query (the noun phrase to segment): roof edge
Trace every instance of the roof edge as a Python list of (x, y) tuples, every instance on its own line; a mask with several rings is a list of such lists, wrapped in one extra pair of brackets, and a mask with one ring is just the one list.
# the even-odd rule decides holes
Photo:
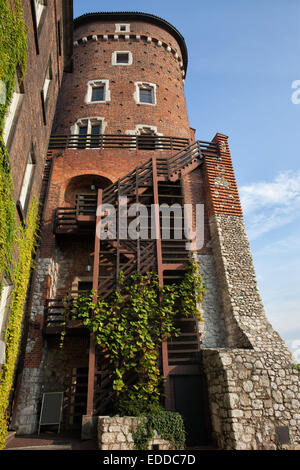
[(148, 13), (139, 12), (131, 11), (133, 12), (123, 11), (117, 11), (115, 12), (99, 12), (87, 13), (78, 17), (74, 19), (74, 28), (75, 28), (91, 21), (99, 19), (106, 20), (121, 19), (125, 21), (130, 20), (144, 21), (150, 23), (155, 24), (161, 27), (167, 31), (175, 38), (179, 45), (181, 50), (184, 68), (186, 73), (188, 61), (188, 54), (186, 44), (184, 38), (178, 30), (171, 24), (162, 18)]

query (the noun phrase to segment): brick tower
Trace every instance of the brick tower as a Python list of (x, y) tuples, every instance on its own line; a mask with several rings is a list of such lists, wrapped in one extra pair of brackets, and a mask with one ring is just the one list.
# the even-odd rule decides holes
[[(182, 278), (190, 252), (186, 250), (186, 239), (123, 240), (117, 230), (116, 239), (98, 242), (95, 234), (96, 206), (105, 203), (116, 205), (118, 196), (126, 197), (129, 204), (190, 204), (204, 207), (203, 244), (193, 247), (193, 256), (197, 257), (207, 293), (202, 307), (205, 323), (200, 325), (195, 319), (177, 321), (182, 333), (177, 340), (162, 344), (162, 368), (166, 379), (166, 408), (179, 410), (185, 418), (190, 446), (213, 442), (221, 448), (251, 449), (276, 448), (280, 436), (288, 431), (291, 440), (299, 439), (299, 374), (291, 366), (292, 361), (287, 347), (267, 322), (258, 290), (230, 155), (227, 136), (217, 133), (212, 142), (196, 141), (189, 124), (184, 94), (184, 79), (187, 67), (187, 52), (184, 39), (176, 29), (163, 19), (144, 13), (89, 13), (74, 20), (74, 71), (64, 75), (51, 136), (46, 167), (48, 178), (38, 259), (28, 303), (31, 320), (14, 418), (15, 427), (19, 433), (32, 433), (37, 429), (39, 405), (43, 391), (64, 391), (64, 427), (75, 428), (97, 416), (110, 413), (109, 359), (97, 350), (88, 332), (79, 324), (69, 318), (64, 348), (59, 348), (64, 297), (94, 288), (105, 299), (116, 289), (121, 270), (127, 278), (135, 271), (157, 271), (161, 285)], [(161, 217), (155, 217), (156, 229), (160, 234)], [(195, 226), (195, 209), (191, 226)]]

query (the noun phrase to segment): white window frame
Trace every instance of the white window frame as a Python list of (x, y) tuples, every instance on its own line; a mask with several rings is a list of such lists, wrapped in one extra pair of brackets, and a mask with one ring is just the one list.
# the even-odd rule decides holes
[(47, 1), (45, 0), (34, 0), (35, 11), (36, 15), (36, 21), (38, 27), (43, 13), (47, 5)]
[[(89, 81), (87, 85), (87, 93), (85, 97), (85, 104), (96, 104), (109, 102), (111, 99), (110, 91), (109, 86), (109, 80), (101, 79), (97, 80), (95, 80)], [(101, 87), (99, 86), (103, 86), (104, 90), (104, 99), (99, 101), (92, 101), (92, 92), (94, 87)]]
[[(137, 104), (145, 105), (156, 106), (157, 103), (156, 94), (157, 85), (152, 83), (144, 82), (135, 82), (135, 86), (134, 99)], [(148, 103), (140, 101), (140, 89), (150, 89), (152, 92), (152, 103)]]
[(26, 165), (22, 184), (19, 198), (19, 202), (23, 211), (25, 213), (28, 198), (29, 194), (29, 191), (36, 163), (32, 150), (29, 154)]
[(6, 324), (5, 326), (6, 318), (6, 314), (9, 302), (9, 297), (11, 293), (12, 289), (13, 286), (4, 279), (3, 280), (3, 285), (0, 300), (0, 365), (5, 363), (5, 332)]
[[(118, 50), (120, 51), (114, 51), (112, 54), (112, 65), (117, 66), (128, 66), (132, 65), (133, 61), (133, 56), (131, 52), (132, 51), (128, 51), (124, 50), (122, 51)], [(128, 62), (126, 63), (121, 63), (117, 62), (117, 55), (120, 54), (128, 54)]]
[(44, 103), (46, 103), (49, 90), (51, 82), (53, 78), (52, 69), (52, 61), (50, 57), (49, 62), (47, 68), (44, 82), (43, 87), (43, 93)]
[[(116, 29), (115, 32), (118, 33), (129, 33), (130, 31), (130, 24), (124, 23), (120, 24), (115, 24)], [(122, 26), (124, 28), (125, 26), (125, 29), (122, 30)]]
[[(100, 130), (100, 135), (104, 134), (107, 123), (104, 118), (105, 117), (99, 117), (95, 116), (97, 117), (90, 117), (78, 119), (75, 124), (71, 127), (71, 134), (75, 136), (76, 135), (80, 136), (79, 135), (79, 131), (80, 127), (87, 127), (87, 135), (91, 135), (91, 133), (92, 125), (96, 124), (97, 125), (99, 124), (101, 129)], [(75, 150), (82, 149), (93, 149), (93, 148), (97, 149), (99, 147), (93, 147), (91, 146), (87, 143), (85, 147), (74, 147)]]
[(24, 94), (21, 90), (17, 76), (16, 75), (15, 82), (15, 88), (9, 108), (5, 117), (5, 120), (3, 134), (4, 143), (7, 144), (10, 134), (11, 131), (19, 108), (19, 106), (24, 95)]
[(7, 309), (8, 301), (10, 294), (12, 290), (12, 284), (11, 284), (5, 279), (3, 279), (2, 285), (2, 289), (0, 301), (0, 331), (1, 333), (5, 329), (4, 325), (6, 309)]
[[(142, 135), (141, 131), (146, 128), (150, 130), (157, 136), (163, 136), (163, 134), (158, 132), (157, 131), (157, 127), (146, 124), (139, 124), (135, 126), (135, 130), (126, 130), (124, 134), (129, 135), (135, 136), (132, 145), (131, 144), (129, 148), (131, 150), (136, 150), (137, 148), (137, 141), (136, 136), (138, 136)], [(159, 139), (157, 139), (156, 143), (159, 144)], [(155, 150), (159, 150), (160, 151), (164, 149), (153, 149)]]

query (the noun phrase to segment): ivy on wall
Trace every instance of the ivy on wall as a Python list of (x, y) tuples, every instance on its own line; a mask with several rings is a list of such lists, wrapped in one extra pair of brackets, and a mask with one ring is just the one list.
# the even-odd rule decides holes
[(22, 324), (23, 312), (32, 262), (32, 252), (35, 244), (38, 213), (38, 204), (34, 197), (27, 218), (27, 227), (22, 225), (16, 230), (15, 235), (17, 238), (16, 242), (18, 253), (18, 260), (14, 263), (13, 276), (13, 281), (14, 285), (11, 297), (10, 307), (7, 327), (5, 333), (6, 355), (6, 359), (0, 373), (0, 449), (4, 447), (7, 430), (6, 410), (9, 404), (9, 397), (12, 387), (15, 366), (18, 355)]
[(0, 83), (1, 87), (0, 106), (0, 252), (0, 297), (2, 292), (3, 278), (9, 279), (13, 286), (11, 295), (7, 328), (5, 334), (6, 357), (0, 373), (0, 450), (5, 446), (5, 438), (7, 434), (7, 419), (6, 412), (9, 402), (9, 397), (12, 390), (15, 366), (18, 355), (22, 324), (23, 312), (32, 263), (32, 253), (35, 245), (38, 222), (38, 203), (34, 197), (29, 209), (26, 225), (17, 226), (15, 203), (13, 195), (13, 184), (9, 162), (9, 155), (3, 140), (3, 133), (5, 117), (12, 99), (15, 86), (16, 75), (19, 81), (23, 79), (26, 71), (27, 37), (27, 28), (24, 22), (22, 4), (20, 0), (0, 0)]
[[(179, 331), (175, 326), (177, 317), (191, 317), (195, 316), (202, 320), (201, 314), (198, 309), (198, 305), (202, 300), (204, 289), (197, 262), (192, 258), (187, 267), (183, 280), (178, 284), (172, 284), (160, 287), (157, 274), (153, 273), (141, 274), (135, 273), (125, 282), (121, 275), (119, 290), (113, 293), (108, 299), (102, 300), (101, 297), (94, 301), (94, 292), (83, 294), (72, 300), (71, 307), (67, 298), (65, 314), (81, 319), (83, 323), (94, 335), (95, 341), (102, 351), (108, 354), (112, 362), (115, 412), (125, 414), (139, 407), (139, 412), (145, 412), (156, 403), (160, 402), (163, 395), (164, 378), (161, 374), (159, 363), (160, 349), (162, 342), (171, 336), (177, 336)], [(63, 330), (62, 340), (65, 334)]]
[(182, 416), (178, 412), (161, 410), (155, 410), (144, 415), (144, 419), (138, 426), (136, 430), (132, 430), (132, 435), (134, 443), (134, 450), (147, 450), (151, 439), (155, 437), (155, 431), (157, 434), (162, 439), (170, 442), (172, 450), (181, 450), (185, 448), (186, 433)]

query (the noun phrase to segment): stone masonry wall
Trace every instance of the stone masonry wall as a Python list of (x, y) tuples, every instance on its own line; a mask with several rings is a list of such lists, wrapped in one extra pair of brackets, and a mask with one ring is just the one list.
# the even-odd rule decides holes
[[(98, 419), (98, 445), (100, 450), (134, 450), (134, 444), (132, 432), (135, 431), (144, 418), (138, 417), (100, 417)], [(171, 446), (168, 441), (161, 439), (159, 435), (156, 432), (154, 438), (149, 441), (148, 449), (151, 450), (155, 444), (155, 446), (159, 446), (159, 450), (171, 450)]]
[(276, 433), (276, 426), (288, 426), (292, 444), (295, 445), (300, 440), (299, 383), (299, 371), (292, 369), (290, 361), (274, 356), (271, 352), (263, 354), (259, 351), (250, 351), (242, 349), (225, 349), (211, 350), (205, 349), (203, 353), (203, 360), (208, 383), (212, 425), (214, 438), (220, 448), (225, 449), (249, 450), (274, 449), (280, 448)]
[(221, 449), (277, 449), (279, 445), (276, 435), (276, 428), (280, 426), (288, 426), (292, 443), (300, 442), (300, 424), (299, 401), (300, 387), (299, 372), (293, 368), (291, 354), (284, 342), (271, 326), (266, 317), (257, 285), (250, 249), (242, 217), (232, 215), (218, 214), (210, 218), (210, 224), (218, 284), (220, 288), (221, 299), (228, 341), (227, 348), (203, 349), (203, 361), (208, 384), (209, 399), (214, 437)]
[(25, 359), (18, 394), (17, 404), (14, 411), (13, 425), (19, 434), (30, 434), (36, 431), (38, 420), (39, 406), (41, 395), (41, 389), (43, 381), (43, 367), (45, 352), (43, 345), (43, 338), (41, 333), (43, 324), (45, 296), (50, 297), (55, 293), (53, 290), (57, 283), (57, 273), (58, 267), (53, 259), (45, 258), (40, 258), (37, 263), (36, 270), (36, 279), (32, 299), (32, 307), (30, 315), (30, 322), (39, 324), (39, 329), (31, 328), (27, 339)]
[(208, 348), (225, 347), (226, 343), (226, 337), (224, 320), (221, 300), (220, 297), (216, 274), (216, 269), (214, 259), (212, 255), (198, 255), (197, 260), (199, 264), (200, 271), (205, 287), (206, 292), (200, 310), (203, 316), (204, 322), (199, 324), (201, 335), (201, 344), (202, 348)]

